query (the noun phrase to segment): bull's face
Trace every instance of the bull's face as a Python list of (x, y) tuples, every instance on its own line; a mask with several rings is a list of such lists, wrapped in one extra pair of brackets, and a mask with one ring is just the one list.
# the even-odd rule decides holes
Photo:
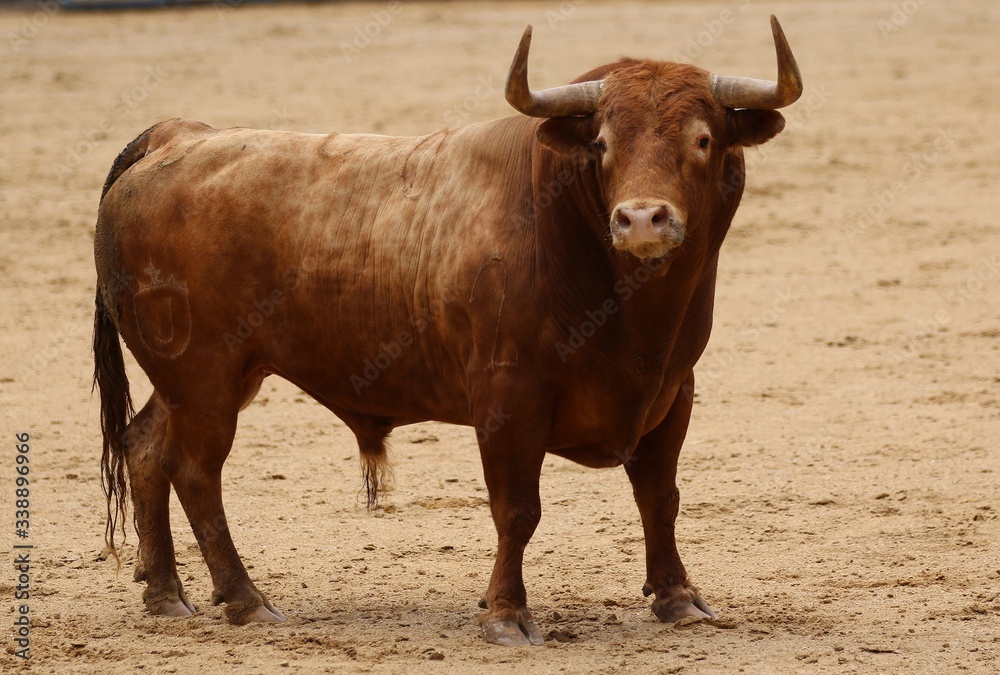
[(779, 133), (785, 124), (782, 115), (774, 110), (795, 100), (801, 92), (801, 79), (778, 23), (771, 17), (779, 63), (779, 81), (774, 83), (738, 78), (718, 78), (701, 69), (683, 64), (625, 59), (607, 69), (603, 78), (538, 92), (526, 89), (526, 61), (530, 30), (526, 32), (508, 78), (507, 99), (525, 114), (549, 118), (539, 126), (538, 139), (549, 148), (562, 153), (588, 153), (597, 164), (609, 215), (608, 232), (612, 247), (641, 259), (665, 259), (674, 255), (705, 221), (725, 185), (727, 163), (745, 147), (763, 143)]
[(718, 146), (721, 135), (716, 112), (702, 105), (682, 118), (673, 113), (661, 114), (659, 110), (672, 108), (671, 95), (659, 96), (661, 102), (650, 100), (647, 93), (631, 91), (642, 81), (627, 73), (618, 73), (606, 80), (607, 104), (595, 115), (596, 137), (592, 142), (600, 163), (607, 203), (610, 211), (609, 230), (613, 247), (642, 259), (664, 258), (684, 243), (691, 214), (696, 213), (704, 197), (700, 194), (713, 170), (720, 167), (712, 140)]

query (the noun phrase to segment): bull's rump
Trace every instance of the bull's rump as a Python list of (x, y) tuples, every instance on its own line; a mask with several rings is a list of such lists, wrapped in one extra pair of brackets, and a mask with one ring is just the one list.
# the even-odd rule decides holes
[[(117, 298), (119, 328), (131, 351), (157, 387), (174, 388), (182, 378), (207, 375), (206, 369), (234, 381), (254, 371), (279, 373), (329, 405), (362, 413), (469, 423), (464, 372), (473, 349), (467, 301), (471, 268), (490, 258), (496, 237), (487, 235), (490, 224), (467, 216), (488, 211), (475, 159), (456, 151), (445, 133), (421, 138), (310, 135), (237, 129), (215, 130), (197, 123), (172, 121), (153, 129), (147, 154), (112, 186), (102, 203), (97, 230), (98, 246), (110, 252), (98, 281)], [(488, 294), (479, 293), (478, 304), (489, 301)]]

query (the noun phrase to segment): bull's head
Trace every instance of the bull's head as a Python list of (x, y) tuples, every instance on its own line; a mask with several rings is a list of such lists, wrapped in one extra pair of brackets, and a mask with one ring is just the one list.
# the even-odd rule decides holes
[(532, 27), (524, 32), (506, 83), (507, 102), (524, 114), (548, 119), (537, 129), (540, 142), (560, 153), (589, 153), (598, 164), (610, 218), (609, 228), (613, 247), (642, 259), (666, 258), (689, 237), (689, 227), (723, 185), (727, 156), (738, 155), (742, 163), (741, 148), (766, 142), (782, 130), (785, 119), (775, 110), (797, 101), (803, 89), (799, 70), (777, 19), (770, 17), (778, 64), (778, 82), (738, 77), (720, 77), (691, 65), (626, 59), (605, 69), (601, 79), (585, 76), (575, 84), (538, 91), (530, 90), (527, 83), (527, 59)]

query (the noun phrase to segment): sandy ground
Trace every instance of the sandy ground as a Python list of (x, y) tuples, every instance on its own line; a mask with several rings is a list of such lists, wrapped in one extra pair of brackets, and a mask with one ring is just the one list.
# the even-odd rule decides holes
[[(571, 2), (235, 7), (235, 2), (200, 9), (126, 13), (1, 13), (0, 169), (0, 412), (3, 434), (0, 502), (7, 542), (31, 542), (30, 663), (13, 656), (17, 577), (5, 552), (0, 581), (0, 671), (29, 667), (35, 672), (319, 672), (998, 672), (1000, 648), (1000, 423), (1000, 238), (996, 174), (1000, 117), (1000, 7), (991, 2)], [(209, 602), (209, 576), (176, 502), (174, 531), (182, 577), (201, 613), (187, 621), (146, 616), (131, 576), (135, 537), (128, 540), (123, 572), (104, 559), (98, 406), (90, 392), (94, 222), (100, 186), (118, 150), (151, 123), (177, 115), (225, 126), (413, 134), (509, 114), (501, 93), (503, 77), (524, 24), (536, 24), (531, 81), (554, 86), (623, 53), (692, 61), (721, 73), (771, 77), (774, 65), (766, 15), (779, 14), (808, 84), (781, 137), (750, 156), (749, 188), (723, 252), (714, 337), (699, 369), (698, 403), (681, 464), (680, 548), (689, 570), (721, 617), (720, 625), (666, 626), (655, 621), (642, 594), (643, 537), (624, 471), (592, 471), (552, 457), (542, 473), (543, 520), (525, 556), (529, 603), (549, 641), (541, 649), (507, 650), (485, 644), (475, 622), (496, 543), (472, 430), (433, 424), (401, 429), (392, 437), (397, 486), (382, 511), (364, 511), (354, 438), (335, 418), (287, 383), (270, 380), (245, 414), (224, 477), (236, 542), (258, 584), (289, 617), (287, 625), (232, 627)], [(30, 433), (30, 538), (15, 538), (15, 433)], [(132, 363), (133, 392), (144, 401), (149, 383)]]

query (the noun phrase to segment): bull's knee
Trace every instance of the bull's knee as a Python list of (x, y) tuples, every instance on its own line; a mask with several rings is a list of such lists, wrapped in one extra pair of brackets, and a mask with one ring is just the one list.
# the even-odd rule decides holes
[(529, 541), (540, 521), (541, 513), (540, 508), (519, 506), (498, 509), (494, 515), (495, 523), (501, 536), (506, 536), (518, 541)]

